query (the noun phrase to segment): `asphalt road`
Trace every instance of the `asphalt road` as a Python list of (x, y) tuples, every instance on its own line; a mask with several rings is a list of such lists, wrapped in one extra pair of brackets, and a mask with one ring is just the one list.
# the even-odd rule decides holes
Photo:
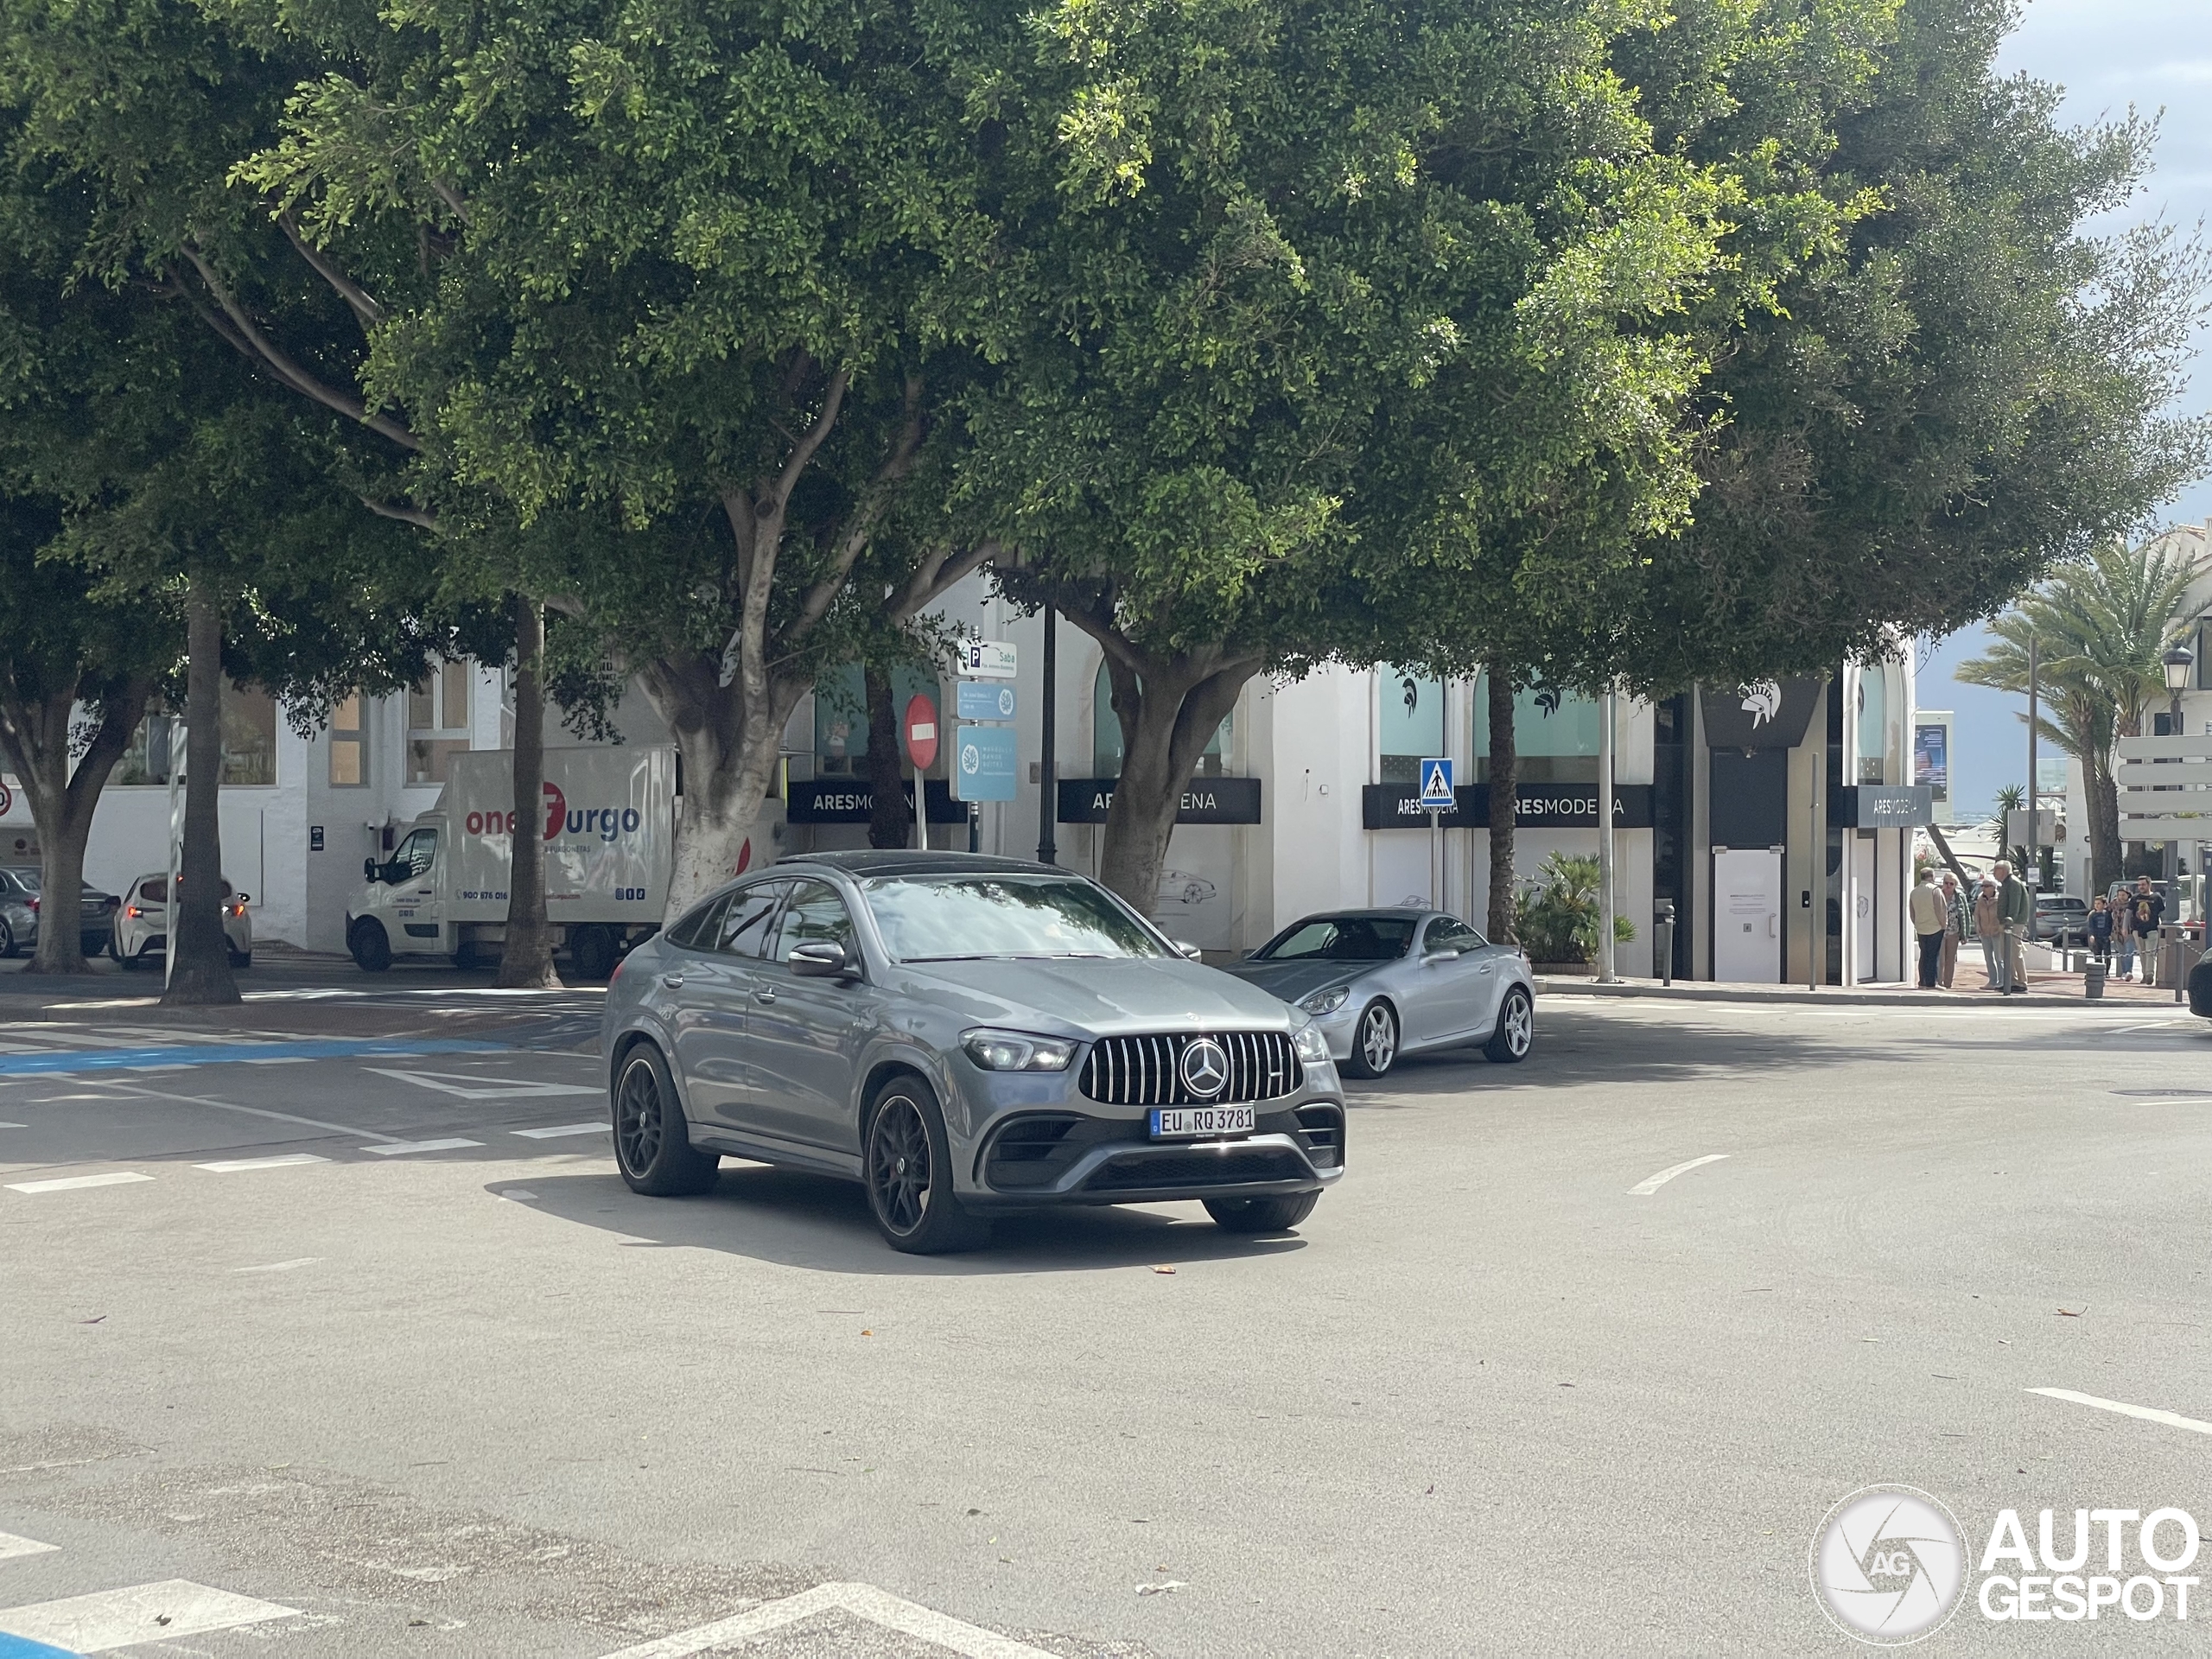
[[(504, 1000), (452, 981), (297, 974), (218, 1020), (163, 1018), (133, 980), (0, 990), (0, 1629), (146, 1654), (677, 1659), (679, 1654), (1246, 1656), (1849, 1652), (1808, 1587), (1808, 1548), (1832, 1504), (1868, 1483), (1906, 1483), (1941, 1497), (1979, 1551), (1998, 1510), (2176, 1505), (2212, 1520), (2204, 1218), (2212, 1137), (2212, 1027), (2164, 1010), (1965, 1007), (1857, 1011), (1547, 997), (1529, 1062), (1418, 1061), (1353, 1101), (1350, 1173), (1294, 1239), (1236, 1240), (1173, 1206), (1004, 1221), (986, 1253), (919, 1262), (881, 1247), (853, 1189), (735, 1163), (702, 1199), (637, 1198), (613, 1175), (588, 1033), (593, 995)], [(2165, 1652), (2202, 1646), (2170, 1620), (1992, 1624), (1970, 1599), (1923, 1653)], [(2179, 1417), (2155, 1421), (2030, 1390), (2046, 1387)]]

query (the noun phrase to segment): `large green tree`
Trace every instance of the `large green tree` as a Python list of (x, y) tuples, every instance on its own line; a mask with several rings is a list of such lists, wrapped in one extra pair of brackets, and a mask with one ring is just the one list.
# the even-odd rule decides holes
[(1105, 829), (1102, 879), (1148, 909), (1190, 770), (1246, 682), (1261, 671), (1296, 673), (1332, 657), (1370, 661), (1427, 639), (1436, 584), (1478, 580), (1499, 525), (1515, 525), (1587, 584), (1591, 548), (1569, 545), (1567, 526), (1615, 544), (1673, 523), (1689, 500), (1691, 442), (1677, 412), (1699, 370), (1695, 347), (1669, 324), (1712, 277), (1728, 197), (1712, 170), (1658, 151), (1610, 60), (1629, 13), (1554, 0), (1402, 6), (1274, 1), (1179, 10), (1067, 5), (1041, 14), (991, 81), (1004, 130), (989, 154), (1009, 238), (1001, 302), (1024, 327), (995, 375), (973, 394), (962, 503), (1022, 555), (1000, 579), (1020, 599), (1057, 605), (1103, 648), (1125, 756)]

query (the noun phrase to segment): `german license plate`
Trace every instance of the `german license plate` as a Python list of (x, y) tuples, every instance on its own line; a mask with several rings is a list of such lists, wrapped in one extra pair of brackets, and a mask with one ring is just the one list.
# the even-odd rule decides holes
[(1149, 1137), (1157, 1140), (1189, 1139), (1218, 1135), (1251, 1133), (1255, 1128), (1255, 1108), (1249, 1104), (1152, 1109), (1149, 1113)]

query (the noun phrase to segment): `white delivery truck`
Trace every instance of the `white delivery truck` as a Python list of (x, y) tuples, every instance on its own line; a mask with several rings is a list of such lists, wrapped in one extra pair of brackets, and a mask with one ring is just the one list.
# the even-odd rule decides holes
[[(675, 754), (671, 747), (550, 747), (545, 751), (544, 817), (532, 828), (542, 834), (548, 918), (579, 975), (605, 978), (626, 949), (658, 930), (671, 880), (675, 821)], [(353, 958), (365, 971), (382, 972), (397, 956), (448, 957), (462, 966), (499, 954), (507, 917), (514, 824), (512, 750), (455, 753), (449, 759), (448, 778), (435, 806), (404, 829), (387, 857), (364, 861), (364, 884), (348, 906), (346, 938)]]

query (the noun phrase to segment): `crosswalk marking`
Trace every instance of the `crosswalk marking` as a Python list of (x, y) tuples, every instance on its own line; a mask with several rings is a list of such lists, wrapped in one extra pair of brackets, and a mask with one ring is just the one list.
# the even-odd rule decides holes
[(863, 1583), (831, 1582), (779, 1600), (763, 1603), (721, 1621), (621, 1649), (603, 1659), (687, 1659), (715, 1648), (733, 1645), (824, 1612), (841, 1611), (882, 1627), (936, 1643), (970, 1659), (1052, 1659), (1044, 1650), (954, 1618)]
[(59, 1178), (7, 1184), (10, 1191), (29, 1194), (149, 1181), (155, 1178), (139, 1172), (122, 1171), (98, 1174)]
[(541, 1140), (584, 1135), (611, 1134), (610, 1125), (603, 1120), (564, 1125), (516, 1130), (509, 1132), (518, 1137)]
[(245, 1159), (221, 1160), (197, 1164), (194, 1167), (213, 1173), (237, 1173), (289, 1166), (325, 1163), (331, 1160), (321, 1156), (302, 1153)]
[(0, 1560), (34, 1554), (54, 1552), (60, 1547), (17, 1535), (0, 1532)]
[(445, 1138), (415, 1141), (396, 1141), (366, 1147), (363, 1150), (381, 1156), (391, 1156), (442, 1150), (481, 1147), (484, 1143), (478, 1141), (462, 1138)]
[(368, 1066), (364, 1070), (429, 1090), (473, 1101), (563, 1096), (598, 1096), (604, 1091), (597, 1087)]
[(172, 1580), (0, 1610), (0, 1632), (50, 1644), (74, 1653), (91, 1654), (153, 1641), (165, 1641), (298, 1615), (297, 1610), (180, 1580)]

